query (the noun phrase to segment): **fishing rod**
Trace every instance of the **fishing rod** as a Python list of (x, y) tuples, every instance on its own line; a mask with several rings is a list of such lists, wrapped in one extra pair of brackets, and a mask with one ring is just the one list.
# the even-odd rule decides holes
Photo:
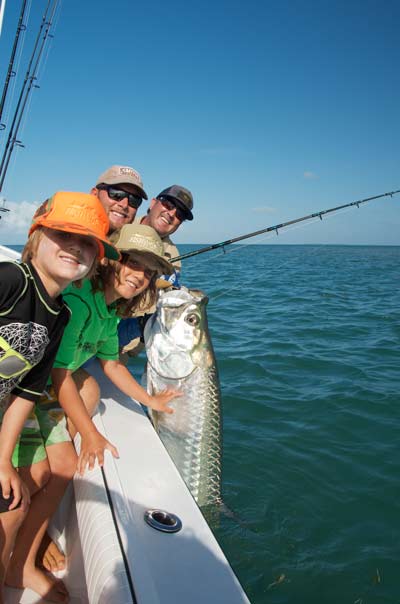
[(199, 254), (214, 250), (246, 239), (270, 232), (275, 231), (277, 235), (279, 230), (285, 227), (301, 222), (315, 218), (320, 218), (321, 221), (324, 215), (354, 206), (358, 207), (362, 204), (377, 199), (394, 195), (400, 193), (400, 189), (394, 191), (388, 192), (356, 201), (317, 212), (311, 214), (269, 227), (218, 243), (207, 246), (191, 252), (186, 253), (171, 259), (171, 263), (195, 256)]
[(26, 31), (26, 26), (23, 22), (25, 15), (26, 10), (27, 0), (23, 0), (20, 13), (12, 50), (10, 57), (9, 64), (5, 81), (3, 88), (2, 97), (0, 101), (0, 130), (4, 130), (6, 126), (1, 121), (10, 81), (12, 77), (15, 77), (16, 73), (14, 70), (14, 63), (17, 50), (19, 42), (21, 32)]
[[(54, 0), (49, 19), (47, 17), (51, 0), (48, 0), (47, 5), (39, 30), (24, 81), (20, 94), (5, 148), (0, 165), (0, 192), (1, 192), (6, 174), (13, 150), (17, 146), (23, 147), (22, 141), (17, 140), (17, 136), (29, 95), (33, 87), (40, 87), (33, 82), (37, 79), (36, 75), (39, 66), (41, 57), (46, 44), (47, 38), (50, 37), (50, 30), (59, 0)], [(44, 29), (44, 33), (39, 47), (41, 35)], [(33, 68), (31, 67), (36, 57), (36, 60)]]

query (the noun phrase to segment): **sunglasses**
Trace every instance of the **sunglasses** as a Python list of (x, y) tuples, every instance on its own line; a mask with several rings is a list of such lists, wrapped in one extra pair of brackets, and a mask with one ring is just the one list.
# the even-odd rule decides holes
[(142, 202), (142, 198), (139, 196), (114, 187), (115, 186), (109, 185), (98, 185), (96, 188), (99, 190), (105, 190), (110, 198), (115, 201), (119, 202), (126, 198), (128, 199), (128, 204), (131, 208), (138, 209)]
[(161, 203), (163, 207), (169, 211), (173, 210), (174, 208), (176, 211), (176, 216), (180, 222), (182, 222), (186, 219), (186, 215), (185, 211), (178, 207), (176, 203), (170, 199), (165, 197), (157, 197), (157, 200)]
[(148, 279), (150, 279), (159, 272), (157, 270), (149, 266), (138, 260), (135, 260), (130, 254), (126, 253), (122, 253), (121, 263), (126, 265), (134, 270), (142, 270)]

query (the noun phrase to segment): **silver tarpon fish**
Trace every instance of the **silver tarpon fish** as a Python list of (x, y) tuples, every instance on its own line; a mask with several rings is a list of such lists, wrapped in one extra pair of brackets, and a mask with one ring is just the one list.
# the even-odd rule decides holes
[(160, 291), (156, 312), (147, 322), (144, 333), (147, 356), (147, 389), (151, 395), (169, 386), (183, 392), (183, 396), (175, 399), (171, 403), (175, 413), (169, 414), (150, 411), (154, 426), (173, 461), (196, 501), (200, 507), (221, 503), (221, 461), (222, 449), (221, 426), (221, 400), (217, 366), (208, 328), (206, 309), (208, 299), (202, 291), (183, 288), (179, 290)]

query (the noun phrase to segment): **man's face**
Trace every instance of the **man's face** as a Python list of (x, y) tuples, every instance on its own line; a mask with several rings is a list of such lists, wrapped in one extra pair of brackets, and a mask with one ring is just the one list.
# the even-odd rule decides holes
[(174, 203), (166, 200), (161, 201), (157, 199), (153, 198), (150, 204), (150, 209), (146, 217), (145, 223), (154, 228), (161, 237), (173, 234), (179, 227), (184, 220), (184, 216), (180, 210), (176, 207)]
[(124, 224), (128, 224), (132, 222), (137, 212), (137, 208), (130, 206), (128, 196), (124, 196), (121, 200), (112, 199), (110, 196), (116, 191), (123, 191), (128, 194), (132, 194), (136, 196), (138, 192), (130, 184), (122, 183), (124, 184), (107, 185), (109, 190), (94, 187), (90, 192), (100, 200), (108, 216), (110, 225), (109, 234), (116, 230), (121, 228)]

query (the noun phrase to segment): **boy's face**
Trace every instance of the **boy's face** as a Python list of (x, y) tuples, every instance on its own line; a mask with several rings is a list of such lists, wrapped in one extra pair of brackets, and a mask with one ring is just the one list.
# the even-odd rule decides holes
[(121, 298), (128, 300), (140, 294), (148, 287), (152, 277), (155, 272), (152, 267), (148, 266), (140, 257), (136, 258), (127, 256), (120, 264), (120, 269), (118, 274), (115, 274), (115, 278), (112, 287), (113, 291), (112, 296), (114, 300)]
[(60, 285), (62, 290), (71, 282), (84, 278), (90, 270), (99, 253), (99, 249), (96, 241), (90, 237), (77, 234), (52, 229), (44, 228), (33, 259), (32, 260), (35, 267), (39, 273), (46, 287), (47, 280)]

